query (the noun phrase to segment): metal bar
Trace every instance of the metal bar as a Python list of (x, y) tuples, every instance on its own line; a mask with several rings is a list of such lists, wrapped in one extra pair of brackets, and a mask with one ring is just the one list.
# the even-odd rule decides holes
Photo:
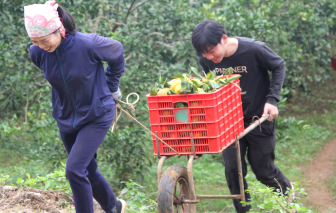
[(196, 198), (199, 199), (241, 199), (241, 195), (196, 195)]
[(196, 195), (194, 182), (192, 168), (193, 164), (194, 156), (190, 156), (187, 167), (188, 174), (188, 178), (189, 186), (191, 193), (191, 199), (194, 200), (196, 199)]
[[(244, 201), (245, 203), (245, 195), (243, 179), (242, 167), (241, 158), (240, 148), (239, 141), (237, 135), (236, 136), (236, 151), (237, 159), (238, 171), (239, 183), (240, 189), (241, 201)], [(242, 204), (242, 206), (245, 206), (245, 204)]]
[(166, 156), (162, 156), (159, 161), (158, 166), (157, 177), (158, 175), (158, 188), (159, 190), (159, 185), (162, 173), (163, 164), (164, 162), (167, 158)]
[(157, 155), (159, 159), (161, 158), (160, 154), (159, 143), (158, 136), (158, 132), (156, 131), (155, 133), (156, 137), (156, 141), (157, 151)]
[(193, 154), (194, 159), (196, 159), (196, 156), (194, 143), (193, 134), (192, 133), (190, 134), (192, 146)]
[(240, 139), (250, 132), (252, 130), (259, 125), (269, 118), (269, 114), (265, 115), (267, 116), (264, 116), (258, 120), (254, 121), (253, 124), (252, 124), (244, 130), (244, 132), (240, 135), (238, 139)]
[(200, 201), (198, 200), (184, 200), (183, 198), (182, 203), (193, 204), (200, 203)]

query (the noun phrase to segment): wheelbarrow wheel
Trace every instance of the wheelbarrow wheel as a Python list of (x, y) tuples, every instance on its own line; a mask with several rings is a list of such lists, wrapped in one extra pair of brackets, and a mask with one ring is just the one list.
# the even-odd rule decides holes
[(158, 213), (192, 213), (196, 212), (196, 204), (189, 204), (183, 203), (183, 200), (192, 200), (192, 194), (189, 186), (188, 179), (188, 175), (187, 168), (181, 165), (173, 165), (166, 169), (162, 176), (159, 184), (158, 197), (157, 201), (158, 205)]

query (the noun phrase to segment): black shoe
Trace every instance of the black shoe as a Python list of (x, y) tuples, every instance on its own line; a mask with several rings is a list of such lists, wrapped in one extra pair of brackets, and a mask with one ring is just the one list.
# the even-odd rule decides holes
[(116, 213), (125, 213), (126, 211), (127, 204), (124, 200), (120, 199), (121, 200), (117, 200), (116, 205)]
[(116, 205), (112, 210), (105, 212), (108, 213), (125, 213), (126, 211), (127, 203), (123, 200), (119, 199), (121, 200), (117, 200)]

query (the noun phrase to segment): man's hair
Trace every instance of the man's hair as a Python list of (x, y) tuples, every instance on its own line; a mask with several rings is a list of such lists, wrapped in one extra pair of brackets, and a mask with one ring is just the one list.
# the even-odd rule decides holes
[(215, 21), (211, 20), (205, 20), (195, 26), (192, 36), (192, 43), (194, 48), (199, 56), (208, 51), (208, 48), (211, 48), (217, 46), (221, 41), (221, 39), (224, 34), (227, 35), (227, 31), (223, 25)]

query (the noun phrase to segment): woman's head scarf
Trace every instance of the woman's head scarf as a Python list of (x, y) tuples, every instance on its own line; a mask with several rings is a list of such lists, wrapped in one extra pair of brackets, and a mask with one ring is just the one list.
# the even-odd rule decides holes
[(61, 27), (61, 33), (63, 38), (65, 38), (65, 29), (60, 19), (57, 11), (58, 5), (55, 0), (51, 0), (53, 1), (48, 1), (44, 4), (36, 4), (25, 6), (24, 8), (25, 26), (29, 37), (40, 37), (48, 35), (54, 32)]

